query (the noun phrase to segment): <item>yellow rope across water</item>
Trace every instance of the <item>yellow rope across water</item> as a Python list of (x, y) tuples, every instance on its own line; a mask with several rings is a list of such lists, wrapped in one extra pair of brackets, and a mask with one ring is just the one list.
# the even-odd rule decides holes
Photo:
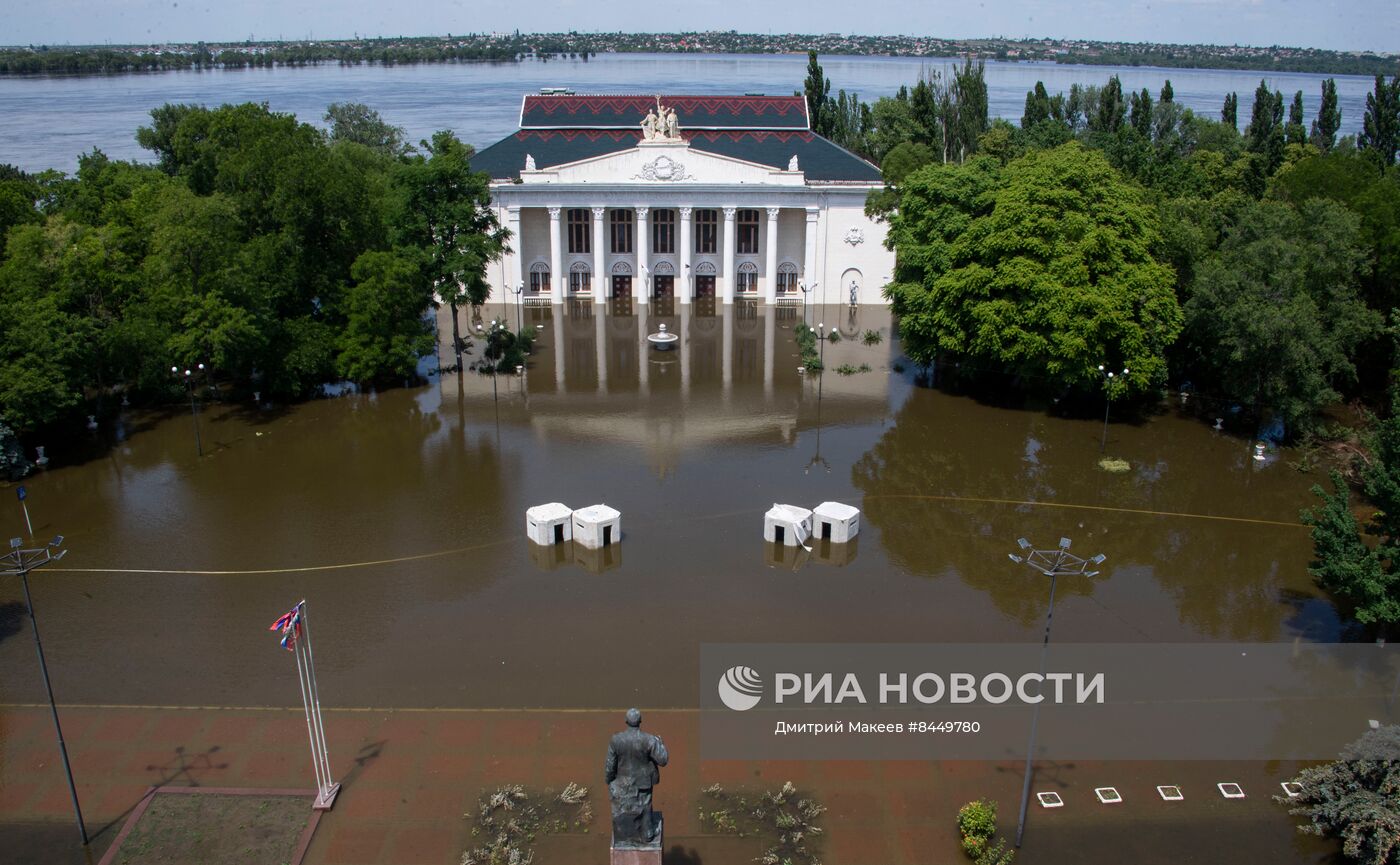
[[(53, 567), (44, 569), (50, 573), (91, 573), (189, 575), (269, 575), (316, 572), (360, 568), (427, 560), (477, 551), (514, 542), (510, 539), (419, 554), (381, 559), (321, 565), (275, 568), (203, 570), (189, 569), (127, 568), (75, 568)], [(864, 501), (883, 499), (913, 500), (1073, 509), (1150, 516), (1183, 518), (1260, 525), (1298, 529), (1308, 527), (1300, 523), (1254, 518), (1058, 502), (1013, 500), (1009, 499), (946, 495), (908, 494), (875, 494), (865, 496)], [(685, 516), (686, 521), (717, 519), (750, 514), (754, 511), (728, 511), (707, 516)]]

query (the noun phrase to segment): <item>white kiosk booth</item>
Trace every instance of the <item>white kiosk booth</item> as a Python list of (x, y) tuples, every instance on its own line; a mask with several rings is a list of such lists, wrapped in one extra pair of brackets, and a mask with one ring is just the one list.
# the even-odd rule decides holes
[(573, 537), (583, 547), (593, 549), (610, 546), (620, 540), (620, 512), (604, 504), (597, 504), (573, 511)]
[(859, 509), (839, 502), (829, 501), (820, 504), (814, 511), (814, 536), (822, 540), (829, 540), (834, 543), (845, 543), (854, 539), (858, 534), (860, 513)]
[(812, 533), (812, 510), (789, 505), (776, 503), (765, 513), (764, 530), (764, 540), (772, 543), (789, 546), (803, 546)]
[(568, 542), (573, 539), (572, 524), (573, 511), (563, 503), (552, 502), (527, 509), (527, 536), (534, 543), (546, 546)]

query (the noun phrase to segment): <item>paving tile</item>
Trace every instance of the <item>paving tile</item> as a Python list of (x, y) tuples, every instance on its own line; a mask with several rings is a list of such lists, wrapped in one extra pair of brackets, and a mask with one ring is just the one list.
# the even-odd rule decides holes
[(457, 831), (452, 828), (433, 826), (411, 826), (402, 828), (394, 833), (389, 860), (398, 865), (439, 865), (457, 860), (462, 851), (457, 839)]
[[(314, 843), (319, 846), (324, 843), (325, 854), (318, 859), (328, 865), (357, 865), (380, 862), (390, 831), (390, 825), (367, 826), (363, 825), (329, 825), (331, 821), (323, 819)], [(323, 831), (328, 837), (320, 837)]]

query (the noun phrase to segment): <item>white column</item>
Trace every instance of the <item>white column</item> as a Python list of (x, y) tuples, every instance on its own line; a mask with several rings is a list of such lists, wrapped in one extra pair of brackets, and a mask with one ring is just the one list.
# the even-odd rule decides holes
[(593, 280), (593, 294), (595, 303), (603, 303), (607, 295), (606, 284), (606, 276), (604, 272), (604, 219), (606, 215), (606, 208), (596, 207), (591, 209), (592, 216)]
[(640, 306), (646, 305), (648, 301), (648, 281), (651, 275), (651, 265), (649, 253), (649, 242), (650, 238), (648, 226), (649, 207), (636, 207), (635, 244), (637, 265), (633, 285), (633, 301)]
[(817, 282), (817, 236), (819, 212), (819, 208), (807, 208), (804, 237), (805, 245), (803, 282), (809, 291), (804, 293), (804, 301), (816, 302), (819, 298), (811, 297), (810, 290)]
[[(505, 269), (505, 279), (508, 283), (502, 289), (511, 291), (523, 284), (528, 286), (528, 276), (523, 253), (523, 239), (521, 235), (521, 220), (520, 207), (506, 207), (506, 227), (511, 233), (511, 246), (513, 251)], [(515, 296), (517, 304), (523, 304), (523, 290)]]
[[(692, 254), (692, 209), (688, 207), (679, 207), (680, 223), (680, 257), (681, 267), (677, 277), (679, 281), (676, 291), (680, 296), (680, 304), (685, 305), (690, 304), (693, 291)], [(683, 364), (688, 363), (683, 356)]]
[(736, 208), (726, 206), (723, 210), (724, 218), (723, 253), (724, 268), (721, 286), (722, 304), (731, 305), (734, 301), (737, 280), (735, 255), (736, 247)]
[(600, 393), (606, 392), (608, 375), (606, 343), (605, 318), (602, 310), (597, 310), (594, 315), (595, 323), (596, 358), (598, 381), (597, 388)]
[(766, 305), (773, 306), (776, 301), (777, 273), (777, 252), (779, 208), (767, 208), (767, 217), (766, 254), (764, 278), (764, 301)]
[(561, 220), (561, 207), (549, 207), (548, 211), (550, 223), (551, 238), (550, 245), (550, 291), (552, 304), (559, 304), (563, 301), (566, 276), (562, 268), (562, 256), (563, 242)]

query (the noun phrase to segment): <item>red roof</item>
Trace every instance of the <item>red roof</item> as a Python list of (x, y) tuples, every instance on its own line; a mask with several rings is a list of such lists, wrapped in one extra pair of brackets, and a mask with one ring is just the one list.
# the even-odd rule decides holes
[(524, 129), (607, 129), (638, 128), (647, 113), (656, 108), (658, 98), (665, 107), (675, 109), (680, 129), (806, 130), (810, 129), (805, 96), (791, 96), (545, 95), (525, 95), (522, 107), (520, 127)]

